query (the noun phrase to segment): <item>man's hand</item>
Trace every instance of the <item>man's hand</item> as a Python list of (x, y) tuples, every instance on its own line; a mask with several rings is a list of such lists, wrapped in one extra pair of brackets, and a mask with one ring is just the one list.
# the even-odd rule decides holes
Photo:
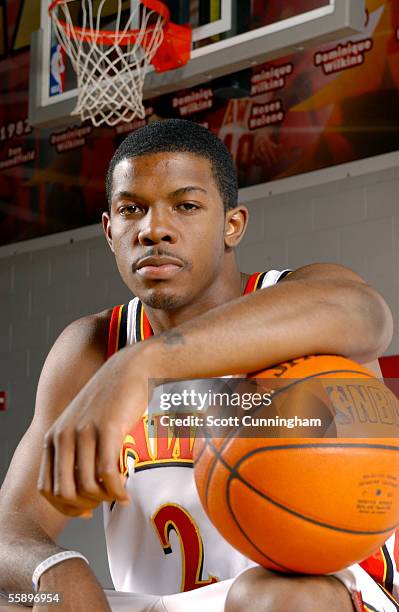
[(149, 402), (148, 371), (140, 357), (142, 352), (141, 345), (120, 351), (105, 363), (81, 390), (46, 434), (38, 483), (39, 492), (58, 510), (70, 516), (91, 517), (91, 512), (100, 502), (116, 500), (123, 504), (129, 503), (130, 498), (124, 487), (125, 479), (118, 470), (119, 453), (124, 437), (145, 411)]

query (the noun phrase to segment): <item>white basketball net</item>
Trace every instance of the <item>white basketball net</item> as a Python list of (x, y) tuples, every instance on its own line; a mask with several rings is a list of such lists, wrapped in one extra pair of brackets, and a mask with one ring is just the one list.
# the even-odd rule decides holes
[[(82, 121), (90, 119), (95, 127), (104, 124), (113, 126), (123, 121), (128, 122), (136, 118), (145, 118), (145, 111), (142, 100), (144, 80), (152, 59), (164, 38), (164, 17), (158, 13), (137, 2), (128, 19), (124, 21), (120, 30), (123, 0), (112, 0), (113, 8), (117, 2), (115, 26), (112, 30), (102, 30), (100, 26), (103, 10), (109, 9), (109, 0), (101, 0), (94, 15), (92, 0), (60, 0), (51, 10), (50, 14), (54, 24), (58, 41), (68, 55), (77, 76), (78, 98), (76, 106), (71, 114), (79, 115)], [(78, 28), (73, 24), (68, 5), (77, 3), (81, 6), (82, 26)]]

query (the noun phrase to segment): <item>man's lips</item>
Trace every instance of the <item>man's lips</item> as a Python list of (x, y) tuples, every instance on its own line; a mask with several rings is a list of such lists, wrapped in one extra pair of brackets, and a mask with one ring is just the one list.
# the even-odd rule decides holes
[(146, 279), (152, 279), (165, 280), (170, 278), (183, 269), (184, 265), (182, 261), (175, 258), (164, 256), (157, 257), (149, 257), (141, 259), (135, 267), (137, 274)]

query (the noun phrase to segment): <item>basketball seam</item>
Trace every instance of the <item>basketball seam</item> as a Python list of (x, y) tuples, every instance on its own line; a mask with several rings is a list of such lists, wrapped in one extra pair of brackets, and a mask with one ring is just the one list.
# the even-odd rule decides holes
[[(324, 447), (328, 448), (341, 447), (354, 447), (387, 449), (385, 445), (353, 444), (338, 443), (326, 444), (321, 443), (315, 444), (303, 444), (261, 448), (252, 450), (240, 459), (230, 471), (227, 486), (230, 486), (230, 482), (235, 478), (239, 480), (250, 489), (270, 503), (283, 510), (310, 523), (335, 531), (356, 535), (375, 535), (388, 533), (396, 529), (399, 523), (397, 523), (389, 528), (383, 530), (369, 531), (352, 530), (333, 526), (311, 518), (296, 511), (288, 507), (273, 499), (264, 493), (255, 488), (252, 484), (248, 482), (239, 474), (238, 470), (240, 465), (249, 458), (254, 455), (261, 452), (267, 452), (270, 450), (283, 450), (314, 447)], [(399, 448), (393, 447), (388, 449), (398, 451)]]
[(242, 527), (238, 521), (234, 512), (231, 506), (230, 499), (230, 488), (228, 484), (227, 485), (226, 498), (226, 502), (228, 506), (231, 516), (245, 539), (266, 559), (270, 561), (275, 565), (286, 571), (295, 572), (292, 568), (285, 566), (278, 562), (268, 555), (257, 546), (245, 532)]

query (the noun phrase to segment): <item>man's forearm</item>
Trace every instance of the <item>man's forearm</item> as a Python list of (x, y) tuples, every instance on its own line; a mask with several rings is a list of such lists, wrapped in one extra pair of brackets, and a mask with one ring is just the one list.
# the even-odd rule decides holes
[[(41, 562), (50, 556), (65, 549), (60, 547), (38, 527), (20, 517), (9, 517), (9, 520), (1, 521), (0, 528), (0, 592), (6, 596), (10, 593), (32, 592), (32, 576), (35, 569)], [(58, 594), (62, 603), (56, 607), (61, 611), (65, 610), (77, 612), (109, 612), (109, 607), (102, 589), (95, 575), (86, 562), (78, 558), (72, 558), (52, 567), (42, 574), (39, 585), (39, 591), (45, 591)]]
[(22, 517), (16, 516), (2, 517), (0, 527), (0, 591), (8, 593), (9, 592), (28, 591), (32, 590), (32, 574), (38, 564), (48, 557), (63, 550), (41, 529)]
[(276, 286), (239, 298), (214, 309), (150, 340), (142, 348), (151, 376), (155, 378), (192, 378), (245, 373), (258, 370), (305, 354), (339, 354), (363, 363), (374, 360), (389, 345), (392, 323), (387, 306), (379, 295), (366, 285), (349, 280), (293, 279)]

